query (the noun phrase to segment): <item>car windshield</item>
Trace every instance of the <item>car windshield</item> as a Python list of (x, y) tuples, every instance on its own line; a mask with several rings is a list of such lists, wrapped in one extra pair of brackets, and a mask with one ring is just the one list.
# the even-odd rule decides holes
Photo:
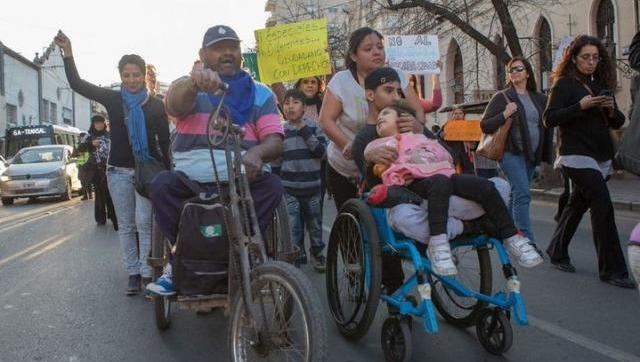
[(42, 148), (40, 149), (30, 149), (19, 152), (14, 158), (12, 162), (14, 164), (20, 164), (39, 163), (61, 161), (63, 158), (63, 148)]

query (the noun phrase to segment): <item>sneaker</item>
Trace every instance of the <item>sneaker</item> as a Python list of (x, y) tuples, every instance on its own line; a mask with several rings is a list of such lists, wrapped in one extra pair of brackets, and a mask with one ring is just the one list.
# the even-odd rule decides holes
[(126, 295), (130, 295), (129, 296), (137, 294), (140, 290), (141, 276), (139, 275), (130, 275), (128, 281), (128, 285), (126, 293)]
[(154, 282), (150, 283), (146, 286), (146, 290), (154, 294), (162, 296), (170, 296), (175, 294), (175, 290), (174, 290), (172, 281), (171, 276), (167, 274), (164, 274)]
[(543, 263), (543, 260), (539, 253), (528, 238), (519, 234), (517, 234), (509, 238), (505, 239), (505, 246), (507, 251), (512, 257), (516, 258), (519, 265), (526, 268), (532, 268)]
[(457, 269), (453, 261), (453, 260), (449, 243), (446, 243), (435, 246), (433, 244), (429, 244), (427, 251), (427, 256), (431, 262), (432, 266), (433, 272), (439, 275), (444, 276), (457, 275)]
[(313, 256), (312, 254), (311, 260), (311, 264), (315, 272), (321, 273), (325, 272), (326, 266), (326, 259), (324, 255)]

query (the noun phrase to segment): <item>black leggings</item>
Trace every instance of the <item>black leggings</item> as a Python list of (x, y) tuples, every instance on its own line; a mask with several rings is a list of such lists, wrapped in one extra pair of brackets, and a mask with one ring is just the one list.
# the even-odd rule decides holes
[(573, 184), (572, 190), (569, 199), (560, 216), (557, 227), (546, 251), (553, 261), (570, 261), (568, 250), (569, 245), (585, 212), (590, 209), (591, 215), (591, 224), (594, 242), (598, 257), (599, 276), (603, 280), (614, 278), (628, 278), (628, 271), (621, 247), (615, 220), (614, 210), (605, 179), (599, 171), (591, 169), (580, 169), (563, 167), (563, 171)]
[(449, 201), (452, 191), (452, 183), (448, 176), (437, 174), (429, 177), (416, 180), (408, 186), (409, 189), (428, 201), (428, 219), (430, 234), (433, 236), (447, 233), (447, 225), (449, 205)]
[(487, 215), (495, 224), (498, 230), (498, 235), (495, 236), (502, 239), (515, 235), (517, 230), (505, 204), (504, 201), (495, 187), (494, 183), (486, 179), (474, 175), (460, 174), (451, 176), (452, 194), (468, 200), (473, 201), (481, 205)]

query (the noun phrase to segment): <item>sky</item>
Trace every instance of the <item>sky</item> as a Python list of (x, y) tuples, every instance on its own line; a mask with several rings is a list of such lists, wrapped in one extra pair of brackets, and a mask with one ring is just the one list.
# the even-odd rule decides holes
[(188, 73), (197, 57), (204, 33), (208, 27), (219, 24), (231, 26), (237, 32), (245, 47), (252, 47), (255, 43), (254, 30), (263, 29), (269, 14), (264, 11), (266, 0), (187, 0), (173, 1), (159, 0), (155, 1), (129, 0), (62, 0), (52, 1), (36, 0), (2, 0), (0, 16), (0, 42), (32, 61), (36, 52), (41, 53), (48, 47), (59, 28), (63, 30), (71, 40), (75, 60), (81, 77), (95, 84), (106, 85), (119, 81), (117, 62), (123, 54), (137, 53), (149, 63), (156, 65), (159, 81), (169, 82)]

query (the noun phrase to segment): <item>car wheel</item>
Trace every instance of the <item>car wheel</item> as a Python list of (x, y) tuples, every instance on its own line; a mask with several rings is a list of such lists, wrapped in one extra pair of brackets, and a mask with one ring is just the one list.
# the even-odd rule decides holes
[(5, 205), (12, 205), (14, 203), (14, 199), (12, 198), (1, 198), (2, 204)]

